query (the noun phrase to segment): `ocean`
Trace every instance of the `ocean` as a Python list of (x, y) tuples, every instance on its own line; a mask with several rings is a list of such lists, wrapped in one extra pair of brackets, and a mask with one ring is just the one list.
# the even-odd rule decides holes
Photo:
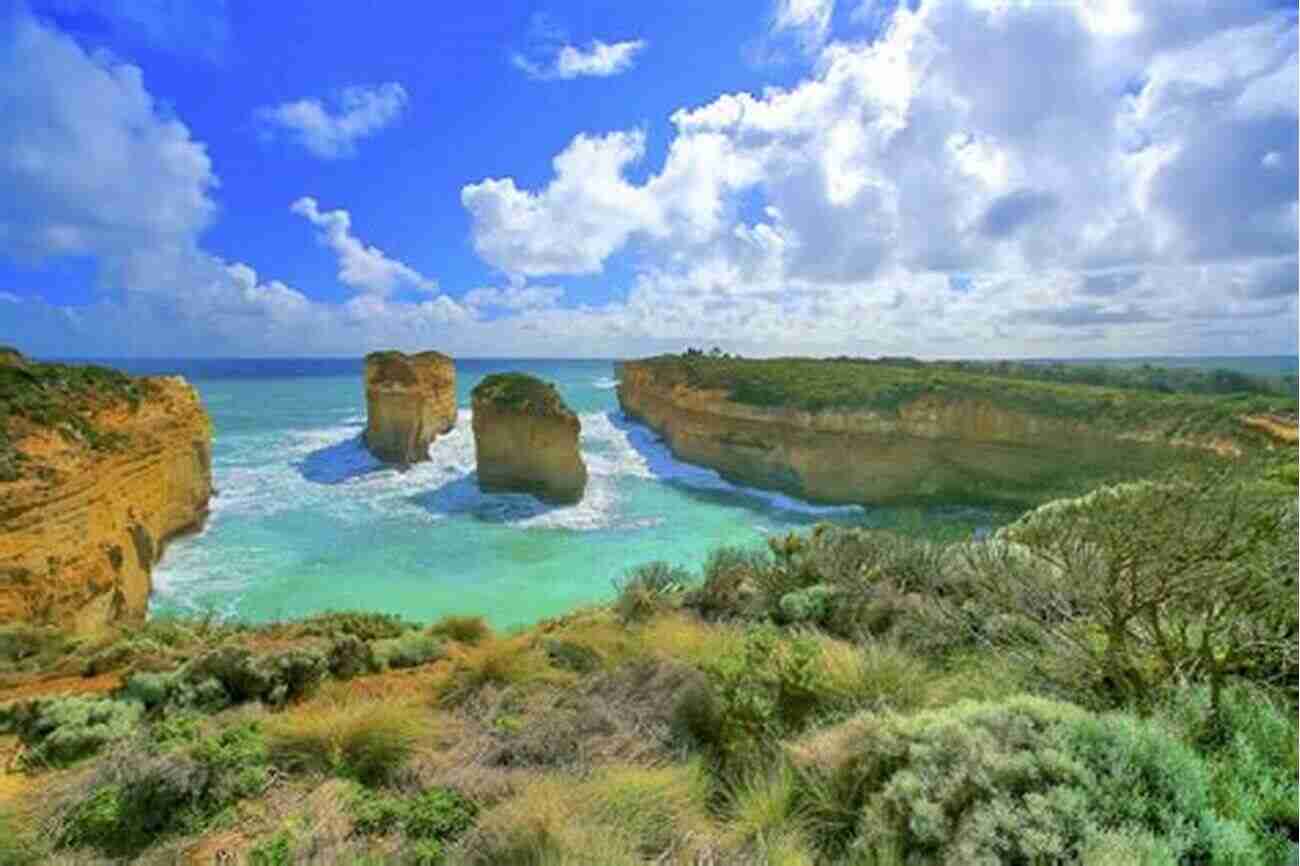
[[(195, 384), (214, 422), (213, 470), (216, 493), (203, 531), (172, 541), (155, 572), (150, 615), (206, 614), (260, 622), (346, 608), (382, 611), (425, 622), (450, 613), (480, 613), (497, 627), (522, 625), (612, 597), (615, 581), (637, 564), (660, 559), (698, 570), (710, 550), (721, 545), (761, 545), (766, 536), (829, 521), (930, 534), (967, 534), (1006, 520), (1008, 515), (965, 506), (918, 508), (827, 507), (729, 483), (710, 470), (676, 460), (650, 429), (624, 418), (617, 406), (614, 361), (457, 360), (459, 416), (454, 430), (432, 443), (429, 460), (402, 472), (371, 458), (360, 439), (365, 420), (361, 359), (115, 360), (101, 362), (138, 374), (181, 374)], [(583, 502), (568, 507), (550, 507), (527, 495), (480, 493), (476, 480), (469, 393), (484, 374), (519, 369), (553, 382), (582, 421), (581, 448), (591, 476)]]

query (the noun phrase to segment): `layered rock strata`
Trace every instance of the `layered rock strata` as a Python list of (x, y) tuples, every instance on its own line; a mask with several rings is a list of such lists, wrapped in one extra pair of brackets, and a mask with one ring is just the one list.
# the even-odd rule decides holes
[(887, 410), (830, 407), (819, 411), (737, 402), (725, 389), (703, 388), (657, 375), (654, 363), (630, 361), (619, 364), (618, 400), (624, 413), (657, 431), (677, 458), (713, 468), (732, 481), (785, 492), (812, 501), (833, 504), (864, 504), (922, 500), (962, 501), (1033, 498), (1036, 491), (1046, 491), (1070, 477), (1099, 477), (1158, 462), (1169, 448), (1164, 442), (1139, 441), (1140, 433), (1099, 432), (1080, 419), (1014, 410), (979, 397), (969, 398), (953, 392), (922, 394)]
[(41, 384), (40, 376), (21, 377), (14, 371), (38, 370), (47, 382), (51, 371), (78, 369), (49, 365), (25, 365), (10, 358), (5, 377), (0, 377), (0, 407), (10, 410), (0, 421), (0, 443), (11, 462), (0, 482), (0, 622), (52, 623), (83, 633), (120, 621), (142, 621), (146, 615), (153, 568), (171, 537), (202, 526), (211, 493), (211, 424), (195, 389), (180, 377), (119, 379), (129, 399), (87, 391), (89, 407), (77, 412), (50, 402), (23, 417), (19, 389), (58, 395), (70, 386)]
[(579, 502), (585, 491), (588, 473), (579, 449), (580, 420), (564, 403), (554, 386), (526, 374), (509, 373), (487, 376), (473, 391), (473, 424), (479, 487), (485, 491), (509, 491), (530, 493), (545, 501), (561, 504)]
[(372, 353), (366, 356), (364, 376), (367, 411), (367, 425), (363, 439), (373, 455), (386, 462), (404, 465), (428, 460), (428, 448), (436, 437), (452, 429), (456, 419), (455, 369), (451, 357), (432, 351), (409, 355), (394, 351)]

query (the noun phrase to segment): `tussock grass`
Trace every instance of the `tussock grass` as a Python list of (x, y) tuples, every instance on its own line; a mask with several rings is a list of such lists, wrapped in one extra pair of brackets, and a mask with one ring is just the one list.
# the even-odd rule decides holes
[(383, 784), (393, 779), (415, 752), (425, 720), (413, 707), (365, 702), (361, 703), (328, 701), (315, 703), (269, 718), (265, 724), (269, 753), (274, 763), (291, 772), (332, 773), (352, 777), (367, 785)]
[(429, 627), (428, 631), (431, 635), (469, 645), (474, 645), (491, 636), (492, 630), (483, 616), (452, 615), (445, 615)]
[(539, 776), (513, 797), (482, 815), (477, 828), (464, 842), (456, 862), (486, 866), (528, 866), (532, 864), (586, 864), (608, 866), (648, 862), (690, 863), (692, 846), (718, 836), (717, 829), (707, 814), (708, 777), (698, 764), (689, 764), (658, 768), (631, 766), (610, 767), (580, 783), (561, 775)]
[(455, 659), (455, 665), (446, 681), (437, 688), (442, 702), (453, 706), (461, 703), (486, 686), (506, 687), (528, 684), (566, 684), (574, 681), (574, 674), (556, 669), (550, 664), (543, 648), (527, 635), (505, 638), (492, 638), (468, 649)]
[(925, 703), (932, 674), (927, 664), (896, 645), (875, 641), (858, 646), (828, 637), (820, 637), (821, 660), (828, 689), (836, 701), (847, 707), (888, 707), (902, 711), (914, 709)]

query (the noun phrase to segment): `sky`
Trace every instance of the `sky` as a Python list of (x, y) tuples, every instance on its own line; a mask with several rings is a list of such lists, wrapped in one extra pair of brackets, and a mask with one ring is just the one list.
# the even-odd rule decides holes
[(1283, 0), (705, 0), (354, 4), (212, 0), (0, 0), (0, 341), (36, 356), (354, 356), (377, 348), (437, 349), (464, 357), (626, 357), (699, 346), (750, 354), (983, 357), (1297, 353), (1297, 13)]

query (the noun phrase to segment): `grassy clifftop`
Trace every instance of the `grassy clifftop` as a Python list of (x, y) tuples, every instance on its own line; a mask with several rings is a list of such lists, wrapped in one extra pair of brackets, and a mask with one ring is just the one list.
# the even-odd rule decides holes
[[(1289, 862), (1297, 839), (1295, 487), (1211, 478), (1132, 486), (1038, 510), (996, 539), (936, 544), (881, 532), (827, 528), (771, 539), (763, 549), (717, 549), (697, 571), (653, 562), (622, 577), (614, 602), (503, 635), (466, 616), (422, 625), (374, 614), (334, 614), (265, 626), (169, 619), (89, 639), (28, 627), (0, 628), (0, 777), (0, 863), (204, 862), (381, 864), (771, 864), (843, 866), (958, 863), (1171, 864)], [(1108, 574), (1152, 601), (1112, 632)]]
[[(722, 391), (738, 403), (768, 407), (790, 407), (814, 412), (837, 409), (892, 413), (910, 402), (925, 397), (979, 400), (1012, 410), (1085, 421), (1102, 429), (1129, 430), (1158, 427), (1170, 435), (1241, 433), (1240, 416), (1251, 414), (1294, 414), (1298, 405), (1293, 396), (1260, 392), (1263, 388), (1217, 394), (1157, 390), (1152, 388), (1089, 384), (1087, 368), (1082, 368), (1075, 382), (1063, 369), (964, 362), (923, 362), (906, 359), (831, 359), (787, 358), (751, 359), (690, 353), (678, 355), (664, 355), (632, 362), (650, 371), (656, 382)], [(1186, 381), (1186, 374), (1170, 375), (1174, 383)]]
[(133, 412), (151, 392), (152, 384), (146, 379), (139, 379), (109, 368), (92, 365), (70, 365), (29, 361), (15, 351), (0, 348), (0, 481), (13, 481), (33, 468), (21, 446), (21, 440), (31, 433), (54, 430), (71, 442), (80, 441), (93, 450), (109, 449), (121, 444), (121, 438), (98, 428), (94, 420), (98, 412), (119, 405)]
[(481, 401), (508, 410), (538, 416), (574, 417), (574, 413), (567, 407), (555, 386), (528, 374), (513, 372), (491, 374), (484, 378), (473, 390), (472, 395), (475, 401)]

